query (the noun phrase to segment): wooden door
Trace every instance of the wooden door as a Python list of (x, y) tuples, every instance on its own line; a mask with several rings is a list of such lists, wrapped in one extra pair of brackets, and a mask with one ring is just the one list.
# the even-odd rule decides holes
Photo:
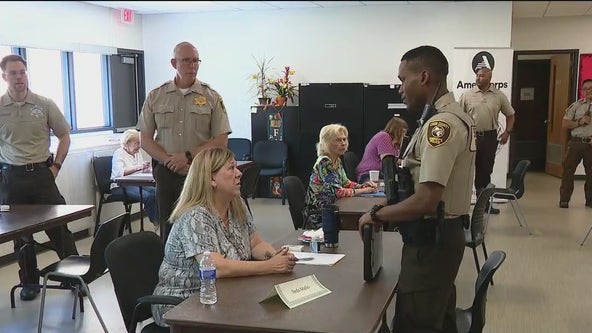
[(547, 155), (545, 169), (546, 173), (557, 177), (561, 177), (563, 171), (562, 162), (566, 147), (567, 139), (567, 131), (563, 130), (561, 125), (565, 111), (569, 104), (570, 78), (570, 70), (571, 62), (569, 54), (559, 54), (551, 56), (551, 69), (549, 87), (549, 108), (547, 122), (548, 122), (547, 131)]

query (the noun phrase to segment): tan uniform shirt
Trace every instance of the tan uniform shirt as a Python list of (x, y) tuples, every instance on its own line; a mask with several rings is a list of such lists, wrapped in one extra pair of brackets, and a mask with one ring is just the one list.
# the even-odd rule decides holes
[(462, 94), (459, 100), (460, 105), (463, 111), (468, 113), (474, 119), (477, 131), (485, 131), (496, 130), (498, 127), (498, 116), (500, 111), (507, 117), (515, 114), (515, 112), (504, 93), (490, 85), (484, 93), (476, 86), (469, 91)]
[(0, 99), (0, 162), (15, 165), (21, 165), (46, 161), (50, 155), (50, 128), (59, 137), (70, 132), (70, 126), (57, 106), (51, 99), (35, 94), (29, 90), (24, 103), (15, 103), (7, 92)]
[(168, 81), (150, 92), (143, 106), (138, 125), (139, 131), (149, 130), (156, 131), (155, 141), (168, 153), (178, 153), (194, 149), (221, 134), (231, 133), (231, 130), (226, 110), (220, 95), (205, 83), (195, 80), (194, 84), (183, 94), (176, 86), (174, 81)]
[(445, 213), (447, 217), (455, 217), (469, 213), (471, 200), (474, 173), (475, 145), (474, 122), (468, 115), (461, 110), (459, 104), (455, 101), (453, 93), (449, 92), (438, 99), (435, 104), (437, 112), (420, 128), (416, 131), (410, 143), (410, 149), (404, 163), (409, 168), (416, 187), (421, 183), (434, 182), (445, 186), (443, 197)]
[[(568, 108), (567, 108), (563, 119), (577, 121), (588, 113), (592, 111), (591, 107), (591, 103), (585, 99), (581, 99), (571, 104)], [(584, 138), (592, 136), (592, 123), (571, 129), (571, 136), (574, 137)]]

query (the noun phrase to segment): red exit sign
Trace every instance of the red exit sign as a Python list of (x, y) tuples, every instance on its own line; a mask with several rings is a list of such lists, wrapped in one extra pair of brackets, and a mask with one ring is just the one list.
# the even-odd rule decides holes
[(121, 17), (120, 19), (122, 23), (131, 24), (133, 23), (134, 19), (134, 14), (132, 10), (130, 9), (121, 9), (120, 12), (121, 13)]

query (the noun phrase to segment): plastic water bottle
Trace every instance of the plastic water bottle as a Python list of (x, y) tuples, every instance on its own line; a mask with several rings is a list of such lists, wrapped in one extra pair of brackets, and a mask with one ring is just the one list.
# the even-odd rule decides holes
[(210, 251), (205, 251), (200, 261), (199, 266), (200, 290), (200, 302), (203, 304), (214, 304), (217, 302), (216, 279), (216, 269), (215, 264), (211, 256)]

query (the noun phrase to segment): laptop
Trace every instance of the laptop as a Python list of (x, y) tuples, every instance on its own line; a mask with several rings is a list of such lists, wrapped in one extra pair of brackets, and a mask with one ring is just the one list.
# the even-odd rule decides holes
[(363, 226), (363, 269), (364, 281), (372, 281), (379, 273), (382, 267), (383, 253), (383, 246), (382, 242), (383, 232), (383, 228), (382, 224), (367, 224)]

